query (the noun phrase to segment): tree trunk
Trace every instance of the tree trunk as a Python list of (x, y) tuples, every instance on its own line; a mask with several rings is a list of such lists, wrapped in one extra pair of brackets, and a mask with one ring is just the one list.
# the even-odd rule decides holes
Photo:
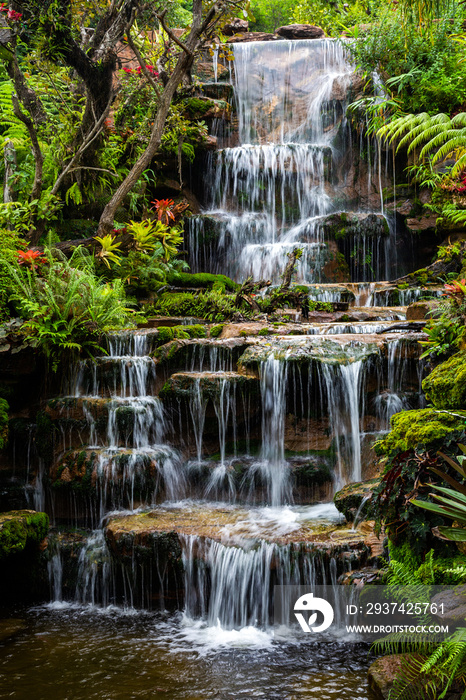
[(5, 171), (3, 193), (3, 203), (9, 203), (15, 201), (16, 195), (14, 185), (10, 182), (17, 169), (17, 156), (16, 151), (11, 140), (7, 140), (4, 150), (4, 165)]

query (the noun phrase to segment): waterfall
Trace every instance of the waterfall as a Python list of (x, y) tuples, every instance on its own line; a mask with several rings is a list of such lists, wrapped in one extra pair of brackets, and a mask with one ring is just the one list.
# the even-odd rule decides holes
[[(346, 111), (355, 67), (349, 62), (343, 42), (325, 39), (316, 40), (237, 43), (233, 45), (234, 63), (232, 74), (238, 123), (239, 145), (220, 149), (210, 156), (206, 187), (207, 203), (204, 213), (191, 220), (189, 232), (190, 263), (193, 269), (224, 273), (239, 281), (248, 276), (278, 281), (287, 261), (286, 254), (297, 245), (304, 251), (296, 269), (298, 282), (324, 282), (336, 254), (337, 244), (322, 227), (324, 216), (344, 209), (359, 208), (375, 187), (381, 193), (382, 184), (380, 155), (368, 163), (368, 191), (355, 196), (349, 177), (352, 142)], [(363, 231), (349, 235), (341, 244), (352, 278), (363, 281), (387, 277), (391, 246), (390, 237), (377, 231)]]
[[(360, 429), (361, 403), (364, 373), (362, 360), (358, 360), (351, 363), (335, 365), (323, 363), (321, 367), (321, 393), (322, 399), (327, 401), (330, 423), (335, 438), (337, 453), (337, 472), (335, 476), (337, 489), (349, 481), (361, 481), (361, 456)], [(325, 393), (325, 399), (322, 395), (322, 388)], [(349, 470), (345, 473), (345, 467)]]
[(213, 540), (201, 540), (194, 535), (183, 539), (183, 559), (185, 574), (185, 615), (189, 618), (200, 618), (211, 627), (221, 626), (225, 630), (240, 629), (249, 627), (270, 628), (272, 624), (274, 593), (274, 586), (301, 585), (313, 585), (326, 580), (326, 572), (336, 571), (336, 564), (332, 558), (326, 565), (321, 557), (310, 551), (302, 551), (300, 547), (292, 544), (282, 546), (262, 540), (245, 542), (240, 546), (229, 546)]
[(256, 465), (267, 485), (271, 506), (277, 506), (292, 498), (289, 480), (289, 468), (285, 460), (284, 441), (287, 380), (287, 364), (272, 353), (266, 361), (261, 364), (261, 369), (262, 431), (261, 461)]

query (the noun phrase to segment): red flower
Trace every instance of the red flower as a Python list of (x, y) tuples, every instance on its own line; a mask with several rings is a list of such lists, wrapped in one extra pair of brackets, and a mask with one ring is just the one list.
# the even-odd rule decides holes
[(174, 205), (174, 201), (171, 199), (162, 199), (160, 200), (155, 200), (152, 203), (157, 212), (158, 220), (167, 225), (169, 224), (169, 219), (175, 220), (175, 217), (172, 211), (171, 211)]
[(38, 264), (42, 264), (46, 262), (46, 258), (42, 256), (42, 254), (37, 251), (31, 250), (23, 251), (18, 249), (17, 253), (17, 257), (19, 265), (27, 265), (32, 269), (36, 269)]
[[(7, 13), (7, 19), (10, 20), (14, 21), (18, 21), (22, 18), (22, 14), (10, 9), (9, 9)], [(2, 11), (7, 8), (2, 7)]]

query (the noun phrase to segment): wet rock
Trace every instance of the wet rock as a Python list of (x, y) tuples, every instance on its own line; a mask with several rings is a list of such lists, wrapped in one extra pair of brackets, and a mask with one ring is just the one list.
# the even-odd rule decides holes
[(154, 354), (156, 363), (163, 366), (168, 370), (171, 369), (170, 375), (175, 371), (183, 371), (186, 366), (186, 359), (192, 360), (194, 354), (204, 347), (208, 353), (210, 349), (231, 358), (233, 362), (240, 356), (247, 343), (246, 338), (242, 337), (231, 337), (233, 338), (223, 339), (202, 338), (196, 339), (182, 339), (174, 340), (163, 345), (156, 350)]
[(320, 27), (307, 24), (292, 24), (290, 25), (282, 26), (275, 30), (275, 32), (279, 37), (287, 39), (319, 39), (325, 37), (325, 32)]
[(225, 121), (229, 121), (231, 116), (231, 107), (229, 103), (224, 100), (213, 99), (207, 97), (201, 96), (199, 97), (193, 97), (184, 101), (184, 112), (187, 117), (191, 119), (221, 119)]
[[(268, 330), (269, 326), (261, 322), (245, 322), (243, 323), (235, 323), (225, 324), (220, 337), (224, 339), (245, 337), (258, 335), (260, 333), (266, 335), (265, 330)], [(271, 327), (270, 333), (273, 332)]]
[[(215, 80), (215, 73), (213, 63), (201, 62), (195, 66), (194, 72), (197, 77), (203, 82), (209, 82)], [(229, 72), (227, 68), (220, 63), (218, 63), (217, 68), (217, 80), (226, 80), (229, 76)]]
[(37, 548), (47, 535), (49, 524), (49, 517), (44, 513), (38, 512), (31, 510), (22, 510), (18, 511), (11, 511), (0, 514), (0, 559), (21, 553), (28, 547), (32, 546)]
[(221, 372), (181, 372), (173, 374), (166, 383), (160, 393), (160, 398), (187, 398), (196, 396), (200, 392), (204, 397), (214, 398), (220, 395), (222, 388), (225, 384), (238, 390), (254, 391), (258, 390), (256, 379), (234, 372)]
[(378, 700), (387, 700), (395, 678), (402, 670), (402, 666), (405, 656), (395, 654), (380, 658), (371, 664), (368, 671), (368, 676), (369, 686)]
[[(216, 99), (221, 100), (231, 101), (233, 97), (234, 93), (234, 89), (231, 83), (227, 82), (217, 81), (219, 82), (206, 82), (201, 85), (201, 89), (203, 94), (207, 97)], [(222, 73), (222, 77), (226, 80), (228, 76)]]
[(222, 28), (222, 33), (226, 36), (230, 37), (239, 32), (247, 32), (249, 29), (249, 24), (248, 20), (237, 18), (233, 18), (229, 23), (225, 24)]
[(201, 539), (211, 539), (226, 545), (237, 546), (239, 541), (253, 541), (263, 540), (280, 545), (301, 544), (311, 550), (318, 550), (329, 553), (364, 553), (365, 557), (370, 550), (364, 545), (362, 535), (324, 519), (299, 520), (299, 527), (294, 527), (285, 532), (272, 520), (262, 518), (260, 512), (250, 511), (246, 508), (221, 504), (216, 507), (194, 503), (181, 509), (167, 505), (142, 513), (110, 517), (105, 528), (105, 536), (113, 551), (119, 556), (130, 557), (134, 547), (140, 546), (152, 548), (154, 538), (162, 534), (170, 534), (173, 544), (181, 536), (196, 536)]
[(364, 360), (379, 354), (379, 348), (384, 344), (375, 336), (365, 336), (363, 340), (347, 334), (342, 336), (335, 336), (331, 339), (327, 337), (315, 336), (301, 338), (297, 337), (275, 337), (267, 339), (252, 338), (250, 344), (238, 361), (240, 366), (252, 368), (257, 367), (258, 363), (266, 361), (271, 355), (288, 363), (309, 364), (313, 363), (334, 364), (349, 364), (358, 360)]
[(429, 408), (425, 409), (404, 411), (391, 416), (391, 432), (379, 442), (379, 454), (386, 454), (404, 452), (419, 445), (424, 445), (443, 440), (453, 432), (463, 430), (466, 417), (466, 411), (452, 413), (440, 412), (436, 409)]
[(423, 301), (414, 302), (409, 305), (406, 312), (406, 321), (417, 320), (422, 320), (432, 318), (434, 313), (440, 306), (440, 301), (434, 300), (421, 300)]
[(338, 583), (342, 585), (353, 585), (357, 587), (370, 584), (382, 583), (382, 574), (381, 570), (371, 567), (365, 567), (361, 569), (350, 571), (344, 574), (339, 578)]
[(243, 32), (236, 34), (229, 39), (229, 43), (253, 42), (254, 41), (275, 41), (280, 39), (280, 37), (276, 35), (271, 33), (261, 32)]
[(366, 517), (370, 514), (370, 502), (374, 488), (379, 485), (380, 479), (376, 478), (368, 481), (353, 483), (349, 484), (336, 493), (333, 499), (336, 507), (345, 517), (348, 523), (352, 523), (364, 499), (366, 499), (366, 506), (361, 514), (361, 518)]
[(434, 232), (436, 228), (436, 222), (438, 217), (435, 215), (431, 215), (433, 216), (414, 218), (408, 218), (405, 223), (409, 231), (413, 233), (425, 232), (429, 231)]

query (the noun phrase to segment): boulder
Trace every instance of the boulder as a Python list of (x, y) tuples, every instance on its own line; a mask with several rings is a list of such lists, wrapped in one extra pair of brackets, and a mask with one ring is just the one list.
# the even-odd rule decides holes
[(439, 308), (440, 302), (436, 300), (423, 300), (411, 303), (407, 308), (406, 317), (406, 321), (421, 320), (428, 319), (432, 317), (434, 311)]
[(275, 34), (282, 38), (289, 39), (319, 39), (325, 37), (325, 32), (320, 27), (307, 24), (292, 24), (290, 25), (282, 26), (275, 30)]
[(222, 28), (222, 33), (226, 36), (232, 36), (239, 32), (248, 32), (249, 28), (249, 24), (248, 20), (237, 18), (233, 18), (229, 23), (225, 24)]
[[(400, 675), (403, 677), (407, 672), (405, 664), (409, 662), (410, 655), (394, 654), (393, 655), (381, 657), (371, 664), (368, 671), (368, 676), (369, 686), (376, 700), (388, 700), (396, 676)], [(461, 700), (461, 694), (463, 690), (455, 687), (445, 696), (445, 700)], [(418, 687), (412, 687), (412, 693), (418, 692), (417, 698), (421, 696), (422, 681)], [(412, 655), (418, 664), (421, 659)], [(440, 691), (438, 687), (435, 697), (439, 697)], [(412, 697), (416, 697), (413, 693)]]
[(372, 496), (374, 488), (379, 485), (380, 479), (376, 478), (368, 481), (352, 483), (347, 485), (335, 494), (334, 501), (336, 507), (345, 517), (348, 522), (353, 522), (358, 509), (362, 506), (363, 499), (367, 499), (367, 506), (364, 510), (364, 515), (366, 515), (370, 509), (370, 505), (369, 500)]
[(220, 396), (222, 391), (222, 387), (226, 384), (239, 390), (251, 391), (255, 392), (257, 388), (255, 379), (235, 372), (179, 372), (172, 375), (161, 390), (159, 395), (162, 399), (171, 397), (182, 398), (189, 398), (195, 396), (200, 392), (205, 398), (214, 398)]
[(432, 215), (428, 217), (427, 216), (416, 218), (408, 218), (406, 221), (406, 225), (409, 231), (415, 233), (430, 231), (435, 231), (436, 227), (437, 217), (436, 215)]
[(401, 671), (404, 655), (393, 654), (393, 655), (381, 657), (371, 664), (368, 671), (368, 676), (369, 686), (377, 700), (386, 700), (389, 696), (396, 675)]
[[(215, 72), (214, 67), (212, 63), (200, 62), (195, 65), (194, 72), (199, 79), (204, 82), (210, 82), (215, 80)], [(228, 79), (229, 74), (229, 70), (219, 62), (217, 65), (217, 79), (221, 80), (224, 79)]]
[(434, 405), (438, 409), (453, 409), (457, 410), (466, 408), (466, 351), (460, 351), (434, 369), (426, 378), (422, 384), (423, 389), (427, 397)]
[(444, 607), (442, 607), (443, 613), (437, 613), (436, 616), (441, 621), (446, 622), (450, 621), (455, 622), (464, 622), (466, 619), (466, 585), (463, 585), (451, 590), (442, 591), (434, 596), (431, 602)]
[(25, 550), (26, 546), (35, 545), (37, 548), (47, 535), (49, 524), (49, 517), (44, 513), (28, 510), (21, 510), (19, 511), (11, 511), (0, 514), (0, 559), (17, 554)]

